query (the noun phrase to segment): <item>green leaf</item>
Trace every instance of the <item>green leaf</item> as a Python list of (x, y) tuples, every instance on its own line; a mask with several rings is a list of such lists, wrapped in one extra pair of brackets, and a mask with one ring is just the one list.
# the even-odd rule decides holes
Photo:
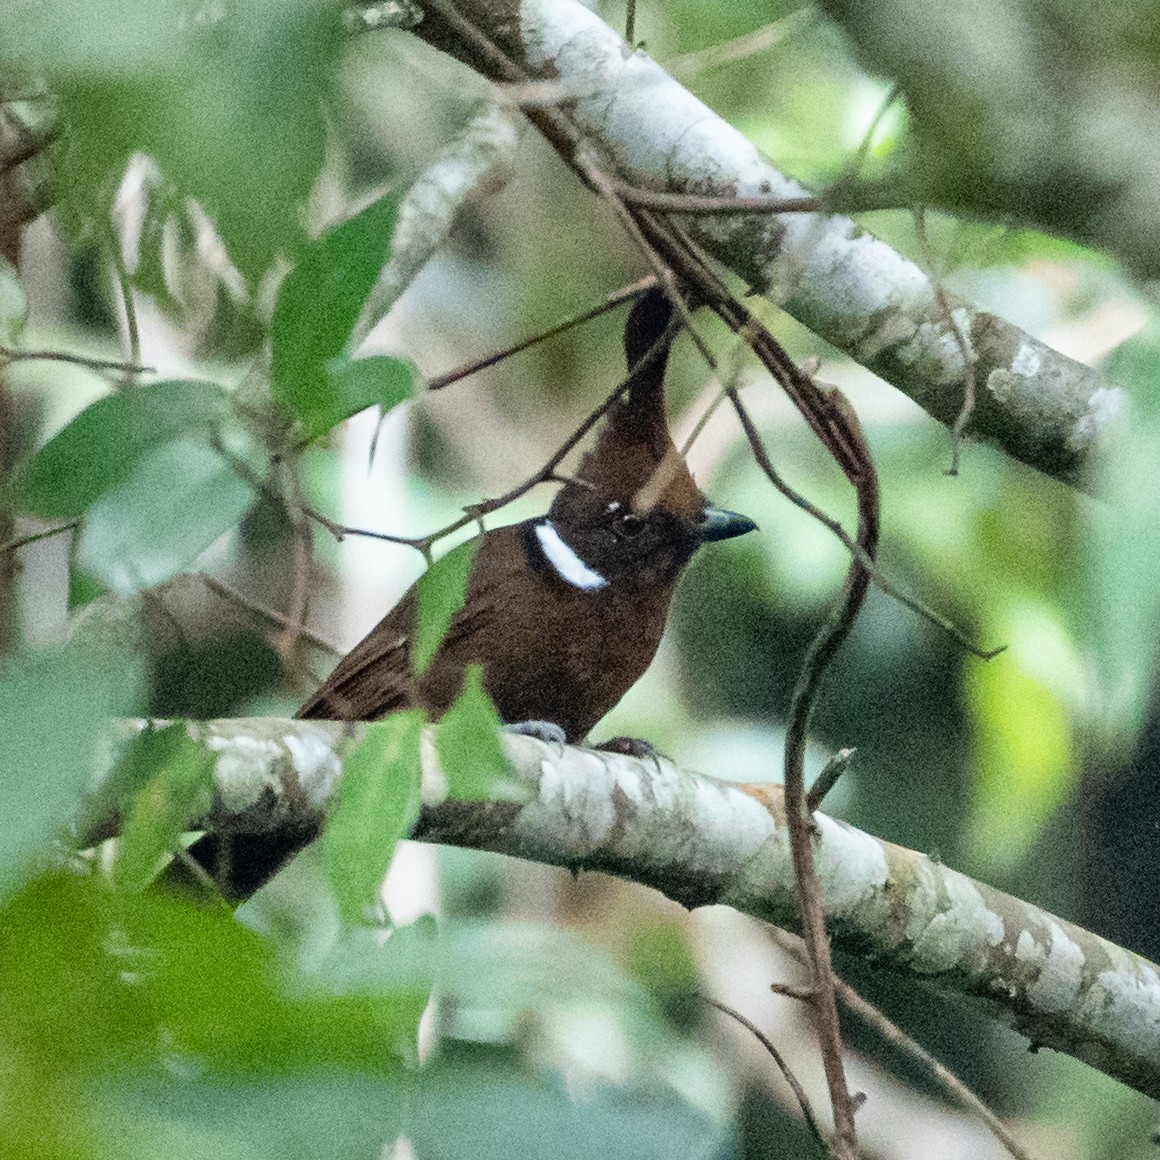
[(141, 670), (135, 657), (126, 650), (103, 643), (77, 641), (66, 645), (16, 655), (0, 665), (0, 752), (6, 756), (0, 766), (0, 791), (5, 805), (0, 819), (0, 891), (6, 891), (26, 872), (32, 862), (46, 854), (49, 841), (73, 815), (82, 792), (93, 776), (96, 757), (109, 716), (134, 710)]
[[(111, 819), (123, 817), (127, 813), (136, 794), (144, 788), (175, 744), (172, 725), (157, 729), (150, 721), (142, 732), (134, 736), (118, 754), (115, 766), (103, 776), (93, 792), (86, 796), (76, 821), (77, 845), (83, 849), (110, 835), (106, 831)], [(96, 631), (106, 631), (107, 624), (98, 620)], [(128, 607), (127, 601), (119, 607)]]
[(1155, 321), (1115, 350), (1107, 363), (1107, 379), (1128, 391), (1131, 409), (1103, 442), (1096, 464), (1095, 493), (1106, 502), (1097, 508), (1085, 509), (1087, 538), (1074, 599), (1076, 631), (1092, 660), (1091, 673), (1098, 682), (1099, 720), (1092, 723), (1103, 743), (1117, 749), (1133, 745), (1145, 718), (1154, 686), (1160, 636), (1160, 576), (1155, 565), (1160, 556), (1160, 396), (1160, 322)]
[(322, 838), (323, 858), (329, 880), (345, 917), (352, 922), (363, 921), (369, 909), (374, 907), (397, 841), (408, 833), (419, 813), (421, 782), (420, 740), (426, 717), (419, 710), (407, 710), (368, 725), (366, 737), (345, 762), (337, 805), (328, 819)]
[(311, 411), (298, 410), (305, 438), (312, 439), (324, 433), (351, 416), (371, 406), (377, 405), (386, 411), (413, 395), (413, 369), (407, 361), (385, 356), (377, 356), (354, 360), (340, 354), (326, 363), (323, 376), (310, 400)]
[(411, 657), (413, 670), (416, 676), (421, 675), (430, 664), (455, 615), (463, 606), (474, 557), (481, 540), (477, 537), (456, 547), (427, 569), (418, 582), (416, 592), (417, 610)]
[(134, 776), (149, 772), (148, 781), (134, 794), (118, 843), (112, 877), (120, 890), (140, 891), (151, 882), (160, 866), (162, 858), (177, 847), (181, 835), (192, 823), (206, 814), (213, 801), (215, 754), (190, 739), (184, 723), (176, 723), (162, 729), (146, 731), (136, 739), (130, 764), (136, 767)]
[(142, 457), (124, 483), (105, 493), (91, 506), (77, 548), (77, 563), (122, 596), (160, 584), (179, 573), (220, 536), (236, 526), (255, 498), (252, 489), (212, 447), (194, 439), (180, 439), (161, 445)]
[(44, 79), (60, 101), (61, 121), (70, 147), (61, 153), (59, 186), (66, 218), (81, 229), (105, 208), (131, 156), (147, 154), (184, 195), (196, 198), (210, 215), (232, 261), (253, 284), (266, 271), (279, 251), (301, 242), (300, 212), (325, 159), (325, 98), (330, 87), (330, 67), (342, 48), (341, 24), (330, 7), (315, 0), (255, 0), (194, 14), (183, 0), (63, 0), (58, 5), (18, 4), (6, 20), (5, 55)]
[(466, 667), (462, 692), (454, 704), (441, 719), (436, 734), (436, 747), (442, 769), (448, 781), (450, 797), (461, 800), (517, 799), (521, 796), (500, 736), (501, 720), (482, 683), (483, 666), (472, 664)]
[(970, 665), (965, 671), (974, 755), (974, 801), (968, 836), (974, 866), (982, 867), (991, 876), (1010, 874), (1028, 854), (1050, 819), (1072, 792), (1079, 772), (1072, 723), (1074, 706), (1082, 702), (1082, 666), (1067, 635), (1048, 610), (1029, 601), (1011, 602), (1006, 621), (995, 624), (994, 637), (1009, 644), (1005, 653), (987, 663)]
[[(316, 431), (320, 421), (341, 411), (340, 401), (347, 394), (359, 395), (365, 389), (364, 376), (383, 375), (382, 367), (349, 372), (337, 361), (338, 382), (331, 381), (331, 363), (343, 354), (365, 302), (389, 254), (399, 197), (393, 194), (376, 201), (314, 242), (280, 285), (271, 325), (271, 365), (273, 396), (301, 419), (308, 429)], [(342, 382), (348, 372), (353, 377), (349, 387)]]
[(127, 480), (143, 457), (160, 445), (179, 436), (217, 430), (231, 415), (230, 395), (212, 383), (172, 381), (143, 386), (98, 400), (65, 425), (18, 473), (14, 501), (17, 510), (46, 519), (79, 518), (98, 497)]
[(541, 1160), (548, 1152), (557, 1160), (678, 1160), (717, 1155), (722, 1144), (719, 1126), (671, 1089), (641, 1083), (620, 1085), (591, 1082), (573, 1097), (560, 1076), (549, 1073), (532, 1074), (511, 1055), (489, 1047), (462, 1047), (434, 1059), (420, 1072), (418, 1097), (413, 1101), (406, 1133), (419, 1157), (438, 1157), (442, 1160)]
[(382, 927), (348, 927), (338, 940), (330, 939), (325, 956), (320, 960), (315, 956), (307, 983), (319, 993), (351, 999), (362, 997), (389, 998), (391, 1005), (391, 1026), (384, 1027), (385, 1037), (398, 1057), (417, 1066), (418, 1028), (436, 982), (438, 926), (434, 915), (424, 914), (409, 924), (392, 927), (384, 943)]

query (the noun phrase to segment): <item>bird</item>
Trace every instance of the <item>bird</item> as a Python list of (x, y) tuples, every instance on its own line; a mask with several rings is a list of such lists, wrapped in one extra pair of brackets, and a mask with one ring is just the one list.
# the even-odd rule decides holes
[[(502, 721), (510, 726), (555, 729), (560, 740), (578, 745), (646, 670), (660, 644), (677, 581), (701, 545), (735, 537), (757, 528), (749, 517), (712, 506), (695, 482), (667, 429), (663, 384), (669, 352), (678, 328), (672, 324), (673, 308), (665, 291), (655, 287), (638, 298), (625, 325), (625, 352), (630, 374), (627, 392), (609, 409), (599, 439), (554, 497), (547, 514), (483, 532), (474, 555), (463, 602), (427, 668), (414, 680), (410, 651), (418, 604), (414, 586), (346, 656), (296, 714), (304, 719), (371, 720), (418, 705), (435, 721), (456, 702), (468, 664), (481, 665), (483, 684)], [(315, 827), (294, 836), (256, 838), (244, 852), (232, 835), (229, 894), (252, 893), (293, 851), (314, 836)], [(221, 855), (215, 834), (195, 857)]]

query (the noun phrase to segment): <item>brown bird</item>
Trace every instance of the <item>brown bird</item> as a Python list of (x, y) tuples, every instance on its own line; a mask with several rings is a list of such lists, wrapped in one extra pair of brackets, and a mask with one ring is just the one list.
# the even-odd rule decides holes
[[(299, 718), (371, 720), (418, 703), (434, 719), (446, 711), (458, 696), (467, 664), (480, 663), (485, 687), (504, 722), (555, 724), (569, 743), (579, 743), (645, 671), (659, 646), (676, 582), (701, 543), (738, 536), (756, 528), (749, 518), (709, 506), (673, 443), (665, 422), (663, 380), (673, 335), (671, 304), (657, 289), (639, 298), (626, 323), (625, 350), (632, 377), (628, 395), (611, 408), (599, 441), (554, 500), (547, 515), (484, 532), (474, 558), (463, 605), (417, 685), (411, 674), (410, 645), (417, 610), (414, 587), (337, 666), (322, 686), (299, 710)], [(315, 834), (270, 836), (240, 847), (237, 834), (230, 843), (228, 896), (246, 897)], [(195, 855), (211, 872), (220, 852), (213, 835)]]

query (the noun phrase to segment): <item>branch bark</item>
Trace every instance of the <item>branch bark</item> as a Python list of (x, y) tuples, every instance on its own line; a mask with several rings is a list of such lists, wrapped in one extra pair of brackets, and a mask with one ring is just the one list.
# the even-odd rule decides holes
[[(949, 427), (957, 419), (968, 383), (964, 341), (973, 356), (978, 403), (966, 434), (995, 443), (1011, 456), (1068, 483), (1080, 482), (1094, 444), (1123, 405), (1120, 391), (1108, 387), (1096, 371), (1063, 356), (999, 317), (951, 298), (949, 317), (925, 272), (847, 218), (837, 214), (679, 215), (684, 228), (705, 250), (816, 333), (901, 390)], [(744, 196), (803, 197), (807, 191), (778, 172), (744, 137), (670, 77), (642, 51), (632, 51), (614, 31), (576, 0), (458, 0), (457, 7), (536, 81), (547, 85), (610, 175), (648, 190), (726, 197)], [(414, 32), (494, 80), (509, 81), (432, 8)]]
[[(816, 856), (827, 926), (835, 945), (942, 991), (981, 999), (995, 1016), (1027, 1037), (1033, 1046), (1063, 1051), (1154, 1098), (1160, 1098), (1160, 967), (1069, 922), (971, 879), (919, 853), (896, 846), (818, 813)], [(430, 729), (424, 739), (424, 807), (413, 838), (497, 852), (572, 869), (601, 871), (652, 887), (688, 908), (722, 904), (789, 930), (799, 929), (792, 860), (781, 787), (714, 780), (684, 772), (665, 760), (642, 760), (504, 734), (505, 745), (526, 801), (447, 801)], [(203, 826), (221, 832), (262, 832), (318, 818), (336, 789), (345, 757), (365, 734), (366, 725), (263, 718), (188, 724), (191, 739), (215, 754), (215, 801)], [(114, 834), (118, 821), (101, 808), (79, 835), (83, 845)], [(139, 721), (124, 730), (123, 745), (145, 725)]]

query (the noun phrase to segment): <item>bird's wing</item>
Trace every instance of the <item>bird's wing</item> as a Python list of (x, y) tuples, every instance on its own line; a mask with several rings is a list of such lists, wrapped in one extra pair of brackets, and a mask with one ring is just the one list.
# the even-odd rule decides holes
[[(415, 704), (411, 665), (411, 642), (416, 610), (416, 590), (413, 586), (367, 636), (341, 659), (326, 681), (298, 711), (298, 718), (345, 720), (372, 720)], [(523, 544), (524, 524), (501, 527), (485, 534), (474, 560), (464, 605), (453, 617), (439, 651), (460, 656), (472, 654), (471, 641), (491, 620), (506, 583), (527, 566)], [(438, 654), (431, 667), (440, 665)]]
[(415, 614), (415, 595), (413, 587), (363, 640), (344, 656), (319, 689), (298, 709), (298, 718), (344, 720), (371, 720), (411, 705), (409, 643)]

